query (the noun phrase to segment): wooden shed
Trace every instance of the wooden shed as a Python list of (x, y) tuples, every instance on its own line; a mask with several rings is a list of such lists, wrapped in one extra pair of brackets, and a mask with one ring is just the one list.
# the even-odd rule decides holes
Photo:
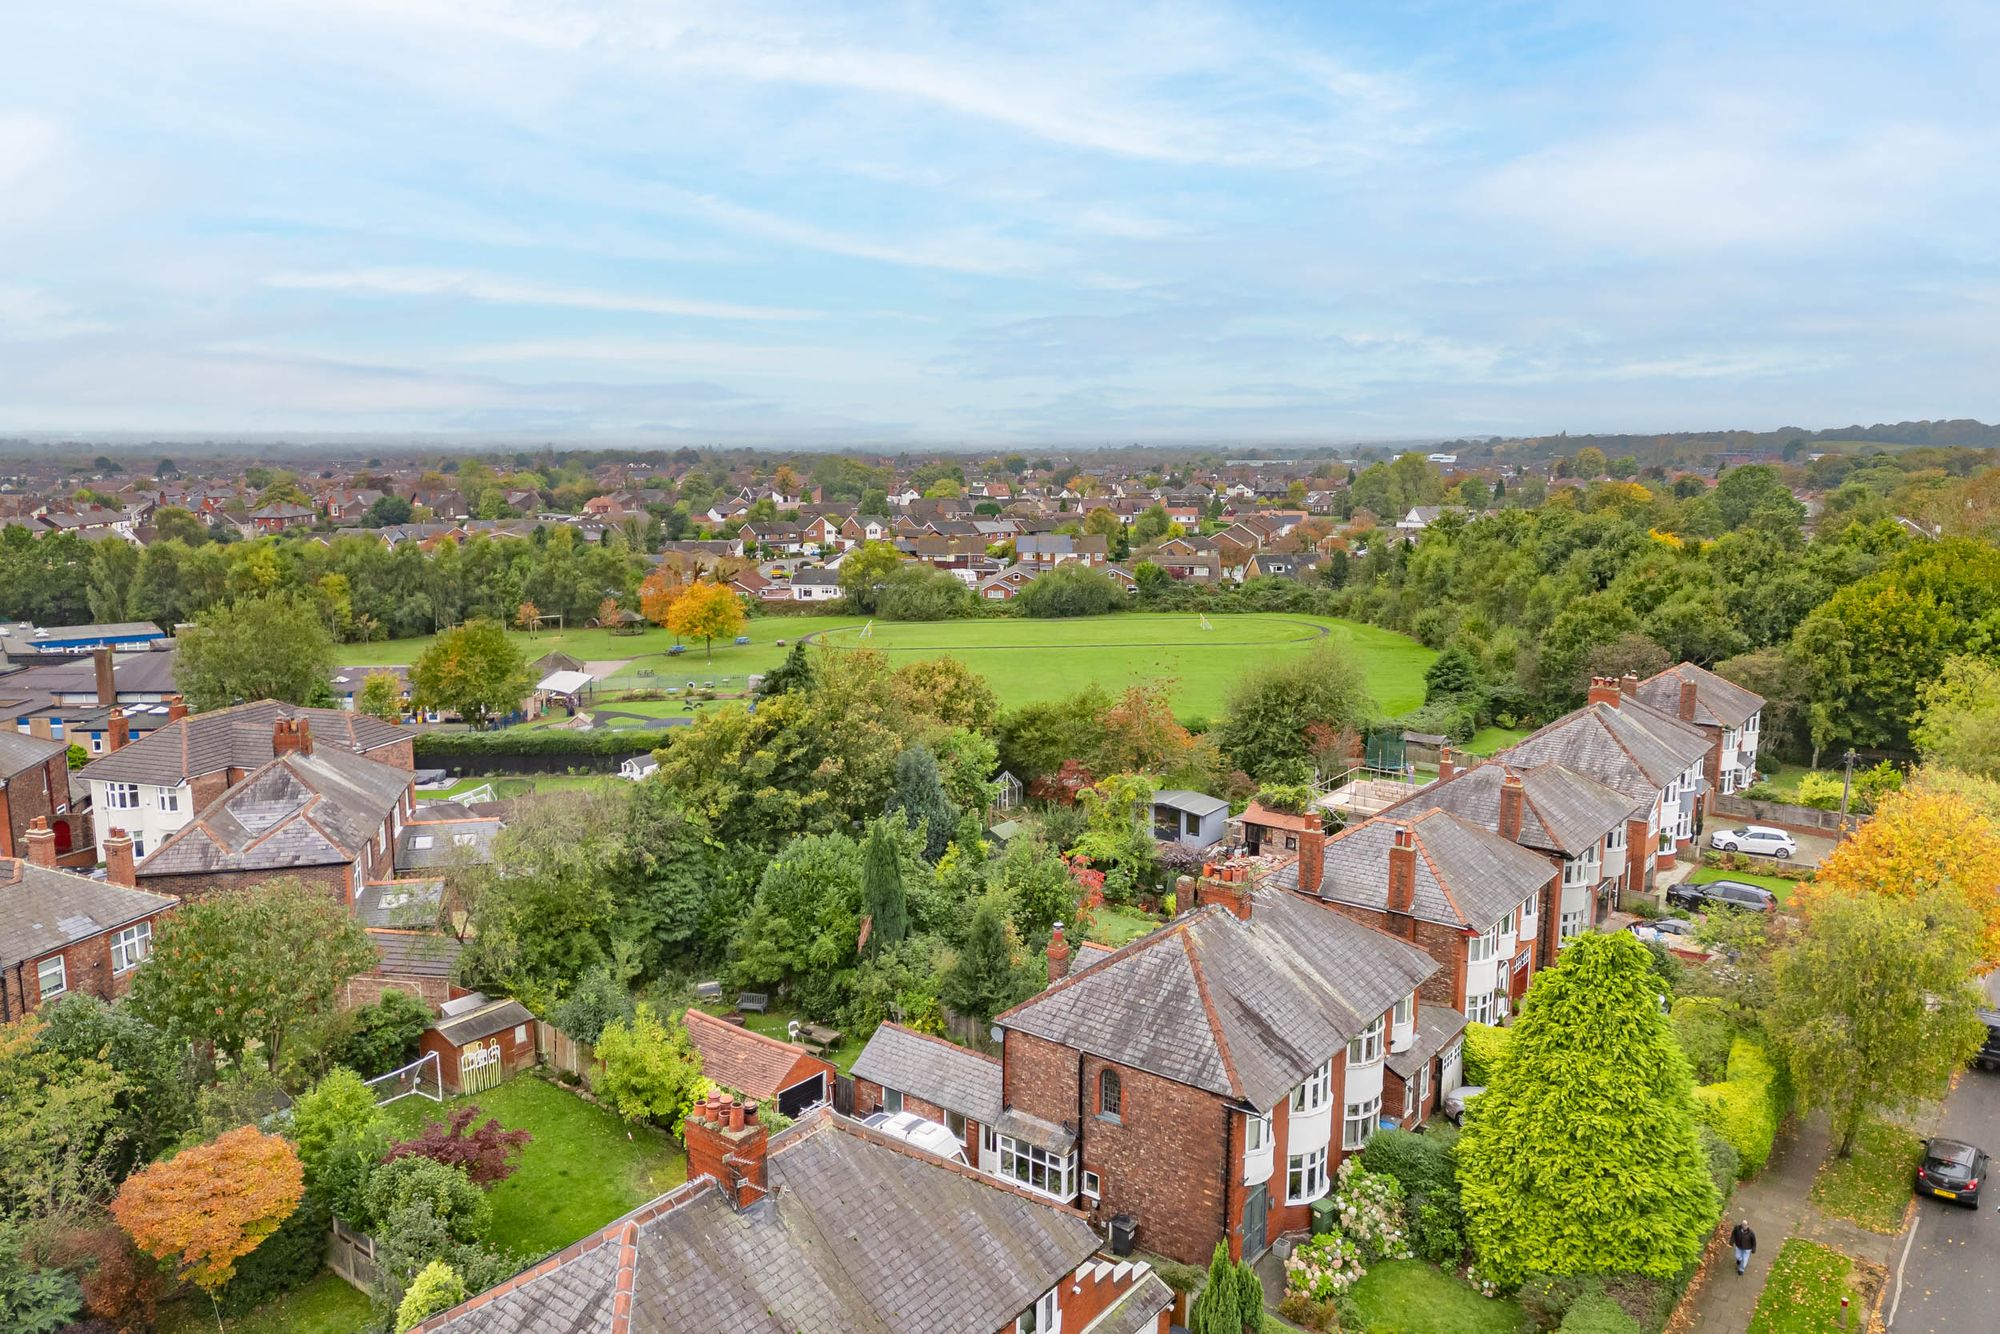
[(760, 1102), (772, 1098), (782, 1113), (795, 1117), (808, 1107), (832, 1100), (836, 1071), (830, 1063), (794, 1044), (767, 1037), (690, 1007), (683, 1018), (693, 1046), (702, 1054), (704, 1075), (725, 1089)]
[(419, 1038), (420, 1051), (437, 1055), (441, 1084), (447, 1094), (471, 1093), (490, 1088), (532, 1066), (536, 1062), (535, 1017), (524, 1005), (512, 999), (492, 1000), (476, 991), (442, 1005), (437, 1023)]

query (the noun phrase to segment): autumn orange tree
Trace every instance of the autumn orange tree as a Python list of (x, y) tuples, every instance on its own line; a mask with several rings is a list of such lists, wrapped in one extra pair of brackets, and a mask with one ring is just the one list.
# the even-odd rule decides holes
[(110, 1206), (113, 1217), (144, 1253), (175, 1264), (179, 1276), (214, 1295), (232, 1278), (236, 1262), (251, 1252), (296, 1210), (304, 1191), (302, 1168), (294, 1150), (286, 1140), (245, 1125), (146, 1168), (126, 1180)]
[(1964, 795), (1923, 784), (1917, 788), (1887, 795), (1879, 801), (1874, 815), (1825, 859), (1814, 882), (1799, 886), (1798, 906), (1809, 912), (1816, 897), (1839, 891), (1857, 891), (1912, 898), (1934, 889), (1950, 889), (1966, 897), (1980, 917), (1983, 972), (2000, 963), (2000, 870), (2000, 828)]
[(672, 608), (687, 587), (679, 571), (663, 563), (648, 574), (639, 589), (639, 606), (641, 614), (653, 624), (665, 627)]
[(668, 627), (678, 636), (705, 640), (707, 656), (712, 659), (712, 645), (715, 638), (739, 634), (747, 620), (737, 594), (717, 583), (696, 583), (688, 587), (668, 612)]
[(535, 603), (529, 600), (523, 600), (516, 609), (515, 620), (516, 627), (524, 631), (531, 632), (539, 628), (540, 612)]

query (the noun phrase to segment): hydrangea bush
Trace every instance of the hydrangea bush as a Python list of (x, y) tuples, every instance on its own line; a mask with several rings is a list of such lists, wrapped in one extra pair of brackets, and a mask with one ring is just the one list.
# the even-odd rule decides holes
[(1296, 1247), (1285, 1262), (1287, 1291), (1319, 1302), (1329, 1301), (1351, 1289), (1367, 1271), (1360, 1247), (1349, 1237), (1339, 1232), (1330, 1232), (1312, 1238)]
[(1368, 1264), (1385, 1259), (1410, 1259), (1412, 1251), (1405, 1214), (1405, 1192), (1400, 1182), (1387, 1174), (1371, 1172), (1362, 1167), (1358, 1157), (1345, 1158), (1338, 1169), (1333, 1200), (1341, 1231), (1356, 1243)]

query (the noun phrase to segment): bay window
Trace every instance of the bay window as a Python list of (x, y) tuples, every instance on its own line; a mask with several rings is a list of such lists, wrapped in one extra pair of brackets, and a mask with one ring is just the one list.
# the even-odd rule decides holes
[(1497, 952), (1498, 926), (1478, 936), (1467, 940), (1467, 964), (1478, 964), (1490, 961)]
[(1365, 1146), (1378, 1123), (1382, 1100), (1379, 1094), (1362, 1102), (1346, 1104), (1343, 1122), (1342, 1144), (1343, 1150), (1356, 1150)]
[(1372, 1064), (1382, 1059), (1385, 1020), (1379, 1016), (1368, 1028), (1351, 1040), (1348, 1047), (1347, 1060), (1349, 1068)]
[(1001, 1135), (997, 1137), (1000, 1175), (1039, 1193), (1065, 1203), (1075, 1197), (1076, 1156), (1074, 1151), (1066, 1155), (1057, 1155), (1009, 1136)]
[(1315, 1112), (1326, 1106), (1330, 1098), (1331, 1074), (1331, 1064), (1330, 1059), (1293, 1091), (1290, 1109), (1295, 1113)]
[(1485, 1024), (1492, 1024), (1494, 1017), (1492, 993), (1486, 992), (1467, 996), (1465, 1013), (1469, 1022)]
[(1559, 926), (1559, 943), (1564, 942), (1584, 933), (1588, 926), (1589, 908), (1587, 904), (1574, 910), (1566, 911), (1561, 914)]
[(1288, 1161), (1286, 1202), (1290, 1204), (1306, 1203), (1323, 1197), (1328, 1192), (1327, 1148), (1322, 1147), (1306, 1153), (1291, 1155)]
[(1271, 1145), (1272, 1126), (1269, 1114), (1246, 1118), (1246, 1153), (1251, 1154), (1263, 1152)]

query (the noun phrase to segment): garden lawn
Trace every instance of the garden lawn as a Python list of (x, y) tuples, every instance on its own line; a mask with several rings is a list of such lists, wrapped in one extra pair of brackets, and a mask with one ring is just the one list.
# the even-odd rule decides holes
[(1921, 1156), (1922, 1140), (1912, 1132), (1886, 1122), (1868, 1119), (1858, 1132), (1853, 1153), (1847, 1160), (1831, 1156), (1822, 1164), (1813, 1184), (1810, 1198), (1824, 1213), (1850, 1220), (1871, 1231), (1892, 1235), (1900, 1232), (1905, 1212), (1912, 1198), (1912, 1176)]
[(1701, 884), (1719, 880), (1731, 880), (1763, 887), (1771, 891), (1780, 905), (1787, 903), (1797, 884), (1795, 880), (1780, 877), (1714, 868), (1700, 868), (1688, 875), (1688, 883)]
[[(248, 1314), (225, 1322), (226, 1334), (362, 1334), (374, 1316), (369, 1298), (330, 1271), (324, 1270), (300, 1288), (273, 1299)], [(158, 1334), (202, 1334), (215, 1331), (215, 1316), (207, 1298), (197, 1293), (162, 1308), (157, 1325)]]
[[(1840, 1301), (1843, 1294), (1856, 1296), (1855, 1307), (1865, 1311), (1855, 1263), (1848, 1257), (1816, 1242), (1795, 1238), (1785, 1240), (1772, 1267), (1750, 1323), (1748, 1334), (1819, 1334), (1840, 1329)], [(1857, 1324), (1866, 1325), (1865, 1314)]]
[(1114, 947), (1120, 947), (1158, 928), (1162, 923), (1161, 919), (1136, 909), (1107, 904), (1090, 912), (1086, 940)]
[(1383, 1261), (1370, 1268), (1349, 1294), (1366, 1330), (1392, 1330), (1400, 1334), (1520, 1334), (1528, 1328), (1525, 1315), (1512, 1299), (1483, 1297), (1476, 1289), (1436, 1267), (1417, 1260)]
[(427, 1120), (444, 1119), (464, 1104), (476, 1105), (510, 1129), (528, 1129), (535, 1138), (523, 1151), (517, 1172), (492, 1190), (494, 1218), (490, 1242), (534, 1259), (565, 1246), (686, 1180), (686, 1161), (681, 1149), (657, 1128), (628, 1125), (616, 1115), (538, 1077), (524, 1074), (485, 1092), (435, 1105), (422, 1098), (405, 1098), (387, 1108), (396, 1135), (413, 1137)]
[(1490, 756), (1499, 751), (1515, 744), (1529, 735), (1529, 728), (1503, 728), (1496, 726), (1487, 726), (1478, 730), (1464, 748), (1467, 753), (1482, 756)]
[[(1423, 703), (1423, 674), (1436, 654), (1408, 637), (1368, 625), (1322, 617), (1274, 613), (1213, 614), (1204, 630), (1200, 613), (1128, 613), (1062, 620), (983, 618), (926, 623), (875, 621), (855, 617), (799, 616), (752, 618), (746, 627), (749, 645), (717, 642), (711, 660), (696, 643), (679, 657), (667, 656), (674, 636), (658, 628), (627, 637), (596, 630), (508, 634), (531, 661), (556, 650), (583, 661), (623, 661), (613, 681), (616, 687), (714, 682), (719, 691), (740, 691), (748, 675), (772, 671), (790, 651), (776, 644), (822, 634), (834, 645), (884, 651), (895, 665), (918, 658), (952, 656), (985, 675), (1005, 707), (1059, 697), (1095, 681), (1113, 694), (1140, 680), (1174, 678), (1176, 712), (1184, 719), (1219, 717), (1229, 688), (1253, 664), (1306, 651), (1326, 639), (1353, 655), (1382, 714), (1396, 716)], [(418, 639), (339, 645), (338, 660), (348, 666), (413, 663), (431, 640)]]
[[(752, 1031), (789, 1043), (788, 1023), (795, 1018), (802, 1023), (815, 1022), (794, 1008), (774, 1003), (767, 1014), (747, 1013), (745, 1026)], [(849, 1032), (842, 1028), (843, 1040), (825, 1053), (825, 1059), (834, 1064), (841, 1073), (847, 1073), (865, 1045), (869, 1034)], [(699, 1007), (710, 1013), (720, 1016), (734, 1011), (733, 997), (725, 1002), (708, 1002)], [(829, 1021), (823, 1026), (836, 1027)]]

